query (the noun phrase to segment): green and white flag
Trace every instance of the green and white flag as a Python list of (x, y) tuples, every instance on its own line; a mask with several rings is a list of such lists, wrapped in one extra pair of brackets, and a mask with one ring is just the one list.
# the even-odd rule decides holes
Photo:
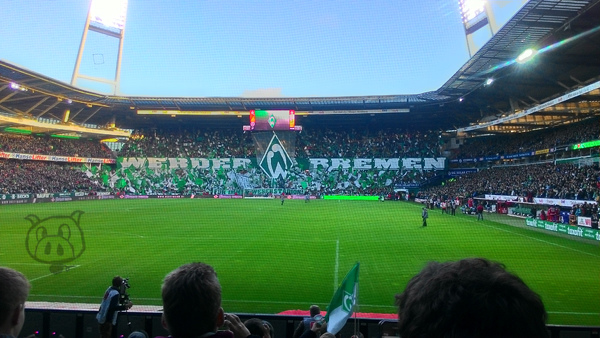
[(324, 320), (327, 322), (327, 332), (331, 333), (335, 335), (341, 330), (346, 323), (347, 319), (351, 317), (358, 294), (358, 285), (359, 263), (356, 263), (352, 269), (348, 273), (335, 293), (327, 309), (327, 313)]

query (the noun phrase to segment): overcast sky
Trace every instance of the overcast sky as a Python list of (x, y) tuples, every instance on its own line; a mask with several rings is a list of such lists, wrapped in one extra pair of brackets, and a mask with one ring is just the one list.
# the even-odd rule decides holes
[[(131, 96), (224, 97), (286, 97), (415, 94), (439, 89), (469, 58), (457, 0), (133, 0), (129, 0), (121, 70), (120, 94)], [(3, 0), (0, 15), (0, 58), (63, 82), (70, 83), (90, 2), (86, 0)], [(101, 77), (114, 77), (118, 40), (90, 31), (82, 60), (81, 73)], [(522, 0), (506, 1), (495, 0), (493, 6), (497, 21), (503, 25), (522, 5)], [(109, 88), (80, 81), (79, 86), (107, 93)], [(484, 29), (477, 38), (481, 45), (490, 36)]]

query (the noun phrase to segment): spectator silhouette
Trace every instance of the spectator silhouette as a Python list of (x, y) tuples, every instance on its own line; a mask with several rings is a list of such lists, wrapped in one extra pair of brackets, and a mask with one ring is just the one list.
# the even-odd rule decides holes
[(400, 336), (404, 338), (425, 337), (518, 337), (528, 338), (549, 336), (545, 326), (547, 315), (541, 298), (526, 285), (519, 277), (506, 271), (503, 265), (480, 258), (471, 258), (453, 262), (431, 262), (420, 272), (410, 280), (404, 292), (396, 296), (396, 304), (398, 308), (398, 326)]

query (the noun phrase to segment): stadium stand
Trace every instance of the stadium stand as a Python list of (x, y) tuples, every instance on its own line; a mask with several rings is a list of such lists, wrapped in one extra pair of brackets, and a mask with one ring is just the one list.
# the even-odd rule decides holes
[(493, 155), (503, 155), (570, 145), (591, 140), (595, 140), (600, 138), (600, 120), (597, 116), (584, 121), (554, 128), (520, 134), (514, 134), (509, 137), (505, 135), (489, 136), (465, 139), (465, 144), (453, 153), (451, 158), (464, 158), (479, 157)]
[(18, 160), (9, 159), (11, 160), (0, 160), (0, 194), (7, 194), (32, 193), (56, 193), (81, 192), (92, 193), (99, 190), (104, 190), (102, 186), (92, 181), (81, 169), (81, 165), (75, 167), (71, 164), (53, 162)]
[[(316, 157), (342, 157), (346, 158), (365, 157), (441, 157), (440, 134), (433, 131), (409, 131), (401, 129), (375, 130), (334, 130), (323, 128), (316, 128), (297, 135), (297, 156), (301, 158)], [(128, 157), (246, 157), (255, 156), (255, 147), (250, 133), (246, 133), (238, 129), (220, 129), (214, 130), (196, 129), (176, 131), (155, 129), (150, 131), (141, 130), (136, 132), (119, 153), (119, 156)]]
[(67, 156), (91, 157), (98, 158), (114, 158), (113, 152), (97, 140), (90, 140), (82, 139), (78, 140), (72, 139), (63, 139), (50, 137), (46, 135), (38, 136), (13, 134), (7, 133), (0, 133), (0, 151), (5, 152)]
[(572, 164), (540, 164), (535, 165), (504, 167), (496, 167), (461, 176), (455, 180), (449, 180), (444, 186), (431, 187), (420, 192), (420, 196), (429, 196), (433, 195), (450, 197), (461, 196), (477, 197), (487, 194), (520, 196), (528, 199), (535, 197), (587, 200), (596, 200), (600, 195), (600, 170), (597, 165), (580, 167)]
[[(144, 168), (118, 168), (108, 165), (86, 167), (30, 161), (9, 160), (1, 162), (4, 177), (2, 191), (6, 193), (85, 191), (123, 191), (134, 194), (192, 194), (213, 193), (226, 190), (242, 194), (243, 189), (273, 188), (273, 182), (257, 167), (217, 171), (164, 168), (160, 170), (148, 170)], [(562, 164), (546, 164), (521, 167), (496, 167), (448, 181), (446, 185), (423, 190), (419, 195), (458, 196), (480, 196), (486, 194), (499, 194), (538, 197), (595, 200), (599, 193), (597, 168)], [(412, 132), (386, 129), (357, 131), (333, 130), (323, 128), (300, 134), (296, 143), (298, 157), (376, 157), (437, 156), (444, 150), (438, 134), (432, 131)], [(177, 131), (156, 129), (151, 131), (139, 130), (124, 146), (117, 156), (124, 157), (205, 157), (209, 158), (224, 157), (254, 158), (256, 150), (249, 134), (236, 129), (194, 129)], [(418, 186), (437, 181), (440, 175), (434, 171), (386, 170), (312, 169), (310, 173), (296, 167), (285, 182), (277, 182), (276, 188), (298, 190), (308, 189), (315, 194), (379, 195), (391, 193), (395, 186), (410, 184)], [(50, 155), (113, 157), (109, 149), (97, 142), (86, 140), (70, 140), (9, 134), (0, 134), (0, 147), (3, 151)], [(598, 120), (594, 119), (576, 127), (560, 127), (550, 133), (553, 140), (572, 140), (573, 128), (583, 128), (579, 141), (593, 140), (597, 135), (591, 131)], [(493, 144), (503, 153), (510, 152), (513, 137), (497, 138)], [(460, 151), (466, 154), (481, 153), (482, 142), (464, 144)], [(537, 144), (539, 133), (533, 132), (519, 136), (519, 142), (526, 144)], [(27, 185), (30, 180), (24, 178), (37, 177), (36, 184)], [(6, 182), (21, 182), (13, 186)], [(371, 149), (375, 155), (367, 155)]]

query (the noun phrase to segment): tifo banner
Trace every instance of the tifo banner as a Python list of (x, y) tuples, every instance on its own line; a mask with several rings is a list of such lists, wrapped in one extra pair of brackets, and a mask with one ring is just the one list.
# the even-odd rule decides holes
[[(303, 168), (320, 168), (328, 170), (341, 169), (367, 170), (371, 169), (394, 170), (408, 169), (421, 170), (444, 170), (446, 166), (446, 158), (357, 158), (353, 159), (339, 158), (311, 158), (309, 159), (296, 159), (297, 165)], [(117, 164), (126, 168), (132, 166), (136, 168), (146, 167), (150, 169), (175, 169), (179, 168), (184, 169), (188, 168), (209, 169), (217, 170), (220, 169), (232, 169), (241, 167), (246, 168), (251, 164), (256, 167), (260, 166), (255, 159), (243, 158), (135, 158), (117, 158)]]
[(556, 223), (550, 222), (537, 219), (527, 218), (526, 221), (526, 225), (532, 227), (543, 229), (550, 231), (562, 233), (567, 235), (600, 241), (600, 232), (596, 229), (580, 228), (582, 227), (567, 225), (568, 224)]
[(353, 169), (364, 170), (373, 169), (396, 170), (405, 169), (428, 170), (444, 170), (446, 159), (444, 158), (357, 158), (353, 159), (337, 158), (333, 158), (329, 159), (325, 158), (309, 158), (310, 166), (316, 168), (321, 167), (325, 169), (336, 169), (340, 168), (345, 169)]
[(0, 158), (9, 159), (29, 160), (48, 161), (57, 162), (80, 163), (110, 164), (116, 163), (115, 159), (92, 158), (78, 157), (63, 156), (45, 155), (41, 155), (20, 153), (0, 152)]
[(293, 162), (276, 134), (274, 134), (268, 146), (266, 151), (259, 164), (260, 168), (264, 171), (267, 176), (271, 178), (286, 178), (289, 170), (293, 166)]

